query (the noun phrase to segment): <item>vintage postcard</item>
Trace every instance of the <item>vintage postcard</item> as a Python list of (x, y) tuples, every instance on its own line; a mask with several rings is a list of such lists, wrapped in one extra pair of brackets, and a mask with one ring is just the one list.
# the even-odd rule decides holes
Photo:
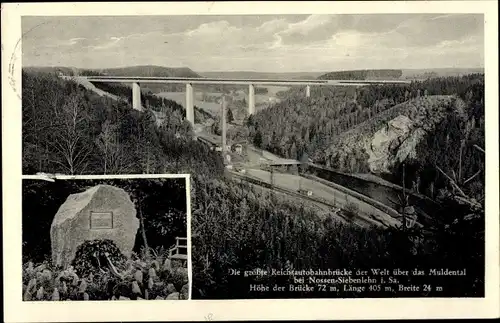
[(2, 110), (4, 158), (4, 270), (9, 276), (4, 294), (7, 322), (304, 319), (499, 317), (498, 90), (498, 6), (496, 1), (441, 1), (331, 2), (80, 3), (2, 5)]

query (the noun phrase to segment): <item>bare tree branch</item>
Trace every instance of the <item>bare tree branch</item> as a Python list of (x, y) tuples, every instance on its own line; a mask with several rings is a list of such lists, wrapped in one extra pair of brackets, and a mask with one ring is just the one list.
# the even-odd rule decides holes
[(468, 197), (465, 194), (451, 177), (446, 174), (443, 170), (436, 165), (436, 168), (449, 180), (451, 184), (463, 197)]
[(482, 170), (477, 171), (474, 175), (471, 176), (471, 177), (464, 181), (463, 185), (467, 184), (470, 181), (482, 172)]
[(477, 145), (475, 144), (472, 146), (483, 153), (485, 153), (485, 150)]
[[(83, 112), (80, 108), (80, 98), (77, 96), (70, 96), (64, 103), (60, 111), (57, 115), (59, 119), (57, 123), (60, 126), (55, 129), (51, 145), (54, 147), (58, 154), (65, 162), (64, 169), (68, 170), (70, 174), (84, 171), (88, 165), (87, 159), (91, 153), (91, 149), (84, 140), (83, 131), (83, 126), (85, 123), (85, 117)], [(54, 161), (58, 164), (62, 166), (62, 161)]]

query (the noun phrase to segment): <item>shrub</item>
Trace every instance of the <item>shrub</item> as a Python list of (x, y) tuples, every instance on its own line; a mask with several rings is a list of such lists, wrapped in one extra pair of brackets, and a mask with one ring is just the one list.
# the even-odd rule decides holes
[[(134, 259), (125, 259), (118, 257), (118, 260), (124, 260), (114, 264), (121, 277), (116, 276), (103, 266), (99, 269), (93, 265), (91, 261), (74, 261), (80, 266), (80, 270), (86, 273), (85, 277), (79, 276), (73, 267), (63, 270), (51, 266), (48, 261), (36, 266), (31, 261), (23, 265), (23, 300), (32, 301), (93, 300), (136, 299), (187, 299), (189, 290), (187, 269), (181, 267), (177, 267), (161, 252), (149, 252), (154, 256), (140, 257), (135, 255)], [(88, 258), (89, 251), (102, 252), (113, 252), (111, 243), (89, 243), (79, 249), (81, 255)]]
[(104, 239), (106, 240), (100, 240), (86, 241), (78, 247), (72, 264), (77, 274), (82, 277), (85, 277), (91, 274), (95, 275), (100, 273), (100, 267), (107, 267), (107, 261), (105, 255), (107, 253), (109, 258), (115, 266), (119, 266), (125, 262), (126, 258), (112, 240)]
[(359, 210), (356, 204), (349, 201), (344, 209), (344, 212), (343, 212), (349, 220), (351, 220), (355, 218), (358, 214)]

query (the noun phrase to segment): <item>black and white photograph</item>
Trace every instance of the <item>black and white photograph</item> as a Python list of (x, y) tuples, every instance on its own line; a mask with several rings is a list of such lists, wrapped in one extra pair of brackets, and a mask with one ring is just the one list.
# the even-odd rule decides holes
[(72, 179), (44, 178), (40, 176), (23, 179), (23, 250), (23, 301), (132, 300), (185, 300), (189, 298), (187, 226), (186, 178), (147, 178), (129, 177), (106, 179), (101, 176)]
[(118, 17), (23, 17), (23, 171), (27, 174), (46, 172), (71, 174), (170, 173), (190, 173), (193, 177), (193, 299), (404, 297), (484, 297), (484, 71), (483, 67), (484, 17), (479, 14), (376, 15), (190, 16)]
[[(498, 257), (498, 149), (495, 131), (498, 127), (497, 58), (497, 39), (490, 39), (498, 19), (493, 9), (498, 4), (488, 1), (437, 1), (319, 2), (245, 2), (112, 4), (66, 5), (49, 10), (40, 5), (12, 7), (19, 30), (4, 47), (9, 95), (15, 112), (4, 114), (17, 122), (5, 122), (13, 149), (7, 161), (12, 170), (12, 206), (9, 227), (22, 226), (20, 239), (11, 232), (12, 245), (22, 245), (22, 262), (14, 262), (23, 284), (17, 283), (20, 304), (52, 304), (56, 301), (81, 301), (77, 304), (125, 304), (119, 320), (142, 320), (140, 306), (165, 307), (170, 319), (185, 317), (204, 320), (290, 317), (302, 300), (309, 300), (306, 310), (327, 320), (328, 313), (344, 310), (348, 317), (362, 317), (353, 304), (368, 304), (369, 299), (394, 304), (402, 316), (417, 302), (436, 301), (428, 315), (454, 307), (459, 317), (472, 307), (457, 307), (457, 299), (471, 299), (482, 308), (500, 296), (491, 287), (498, 278), (498, 264), (488, 265)], [(163, 314), (146, 309), (148, 320), (162, 320)], [(95, 321), (97, 313), (88, 309), (81, 314)], [(257, 310), (266, 299), (277, 306)], [(375, 305), (387, 318), (397, 315)]]

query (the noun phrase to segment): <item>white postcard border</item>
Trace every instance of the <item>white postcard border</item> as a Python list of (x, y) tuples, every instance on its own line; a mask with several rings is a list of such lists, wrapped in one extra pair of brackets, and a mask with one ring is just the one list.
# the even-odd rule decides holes
[[(275, 319), (386, 319), (499, 317), (499, 254), (498, 119), (498, 3), (494, 1), (426, 1), (368, 2), (252, 2), (126, 3), (52, 3), (2, 4), (2, 113), (3, 185), (4, 305), (6, 322), (147, 321), (170, 320), (230, 320)], [(456, 299), (436, 298), (400, 299), (334, 299), (199, 301), (184, 301), (60, 302), (23, 302), (21, 294), (21, 165), (22, 158), (20, 93), (21, 85), (21, 43), (20, 16), (25, 15), (124, 15), (239, 14), (289, 14), (294, 13), (354, 13), (485, 13), (485, 33), (486, 153), (486, 297), (481, 299), (460, 298)]]

